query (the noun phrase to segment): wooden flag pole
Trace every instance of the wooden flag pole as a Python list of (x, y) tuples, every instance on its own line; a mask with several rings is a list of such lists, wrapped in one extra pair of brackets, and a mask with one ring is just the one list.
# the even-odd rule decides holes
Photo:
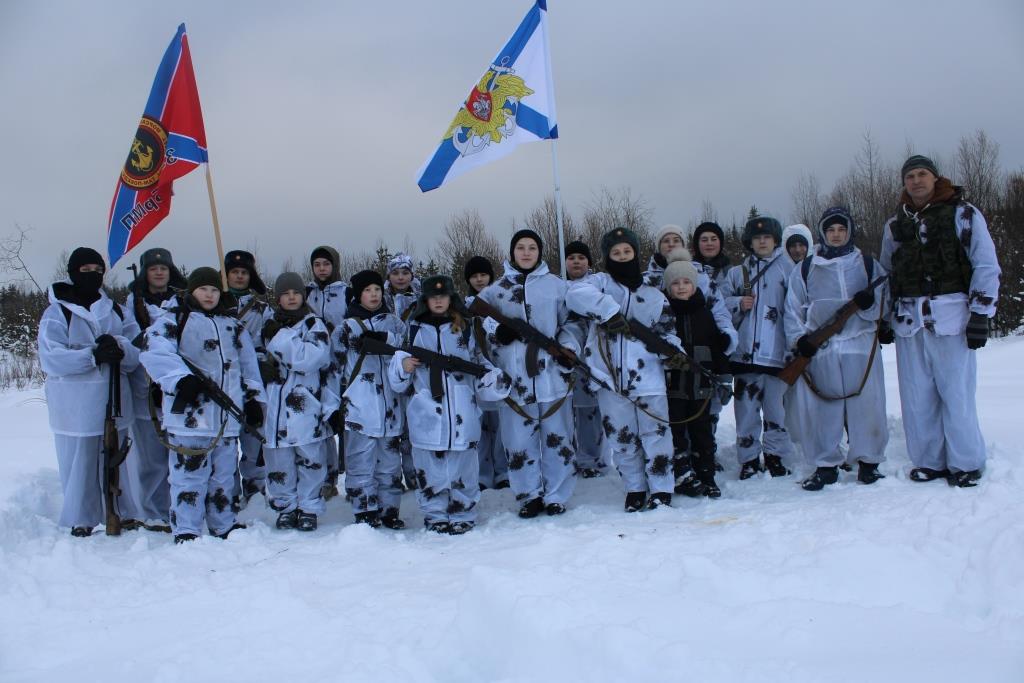
[(212, 219), (218, 257), (219, 270), (221, 275), (222, 291), (227, 292), (228, 288), (226, 272), (224, 266), (224, 254), (215, 199), (212, 184), (212, 180), (209, 163), (207, 160), (205, 174), (211, 210)]

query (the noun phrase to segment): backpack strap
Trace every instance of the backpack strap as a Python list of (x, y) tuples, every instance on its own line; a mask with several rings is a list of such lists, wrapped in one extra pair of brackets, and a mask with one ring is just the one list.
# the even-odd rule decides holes
[(862, 256), (867, 277), (869, 285), (873, 280), (874, 266), (875, 262), (873, 258), (869, 255), (862, 252)]
[(807, 283), (813, 259), (813, 255), (807, 255), (801, 263), (801, 272), (802, 278), (805, 284)]

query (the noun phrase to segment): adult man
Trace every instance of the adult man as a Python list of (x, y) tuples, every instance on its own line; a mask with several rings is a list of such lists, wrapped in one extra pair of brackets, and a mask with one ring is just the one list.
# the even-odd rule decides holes
[(941, 175), (930, 158), (914, 155), (902, 167), (904, 190), (897, 213), (885, 224), (880, 262), (889, 273), (893, 300), (891, 331), (886, 330), (882, 341), (891, 343), (895, 336), (903, 420), (909, 457), (914, 466), (910, 473), (911, 480), (923, 482), (945, 477), (952, 486), (971, 487), (980, 479), (986, 456), (975, 405), (976, 359), (973, 351), (985, 345), (998, 294), (1000, 271), (986, 221), (978, 209), (963, 199), (963, 190)]

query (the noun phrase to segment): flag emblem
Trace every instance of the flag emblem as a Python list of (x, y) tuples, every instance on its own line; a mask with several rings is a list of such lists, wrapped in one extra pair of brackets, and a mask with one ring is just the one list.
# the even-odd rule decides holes
[(534, 93), (519, 76), (514, 75), (514, 70), (508, 67), (492, 65), (471, 92), (464, 105), (458, 112), (443, 139), (450, 139), (462, 157), (482, 151), (491, 143), (498, 143), (515, 133), (516, 117), (520, 100)]
[(156, 184), (159, 177), (166, 151), (167, 135), (160, 123), (154, 119), (144, 116), (141, 120), (121, 175), (122, 182), (136, 189), (143, 189)]

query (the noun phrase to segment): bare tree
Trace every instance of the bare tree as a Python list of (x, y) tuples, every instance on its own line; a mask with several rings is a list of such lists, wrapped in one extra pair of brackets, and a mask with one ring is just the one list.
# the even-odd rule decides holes
[(817, 177), (813, 174), (801, 174), (792, 192), (792, 209), (795, 220), (808, 226), (815, 226), (825, 208), (826, 199), (821, 192)]
[(856, 245), (866, 252), (877, 255), (881, 242), (884, 225), (893, 212), (900, 185), (899, 170), (883, 160), (871, 134), (868, 130), (864, 135), (861, 148), (848, 172), (839, 179), (828, 198), (829, 205), (846, 207), (851, 213), (858, 227)]
[(438, 272), (449, 275), (459, 286), (463, 281), (463, 270), (467, 261), (476, 254), (489, 259), (497, 271), (504, 257), (503, 252), (496, 238), (487, 229), (477, 209), (466, 209), (452, 215), (445, 225), (442, 240), (430, 252), (430, 262), (434, 264)]
[(705, 198), (701, 204), (701, 212), (698, 220), (698, 224), (700, 223), (711, 222), (718, 223), (718, 214), (709, 198)]
[[(547, 195), (541, 204), (530, 211), (522, 220), (522, 227), (533, 230), (539, 234), (544, 243), (543, 257), (552, 273), (560, 275), (562, 269), (561, 256), (559, 252), (558, 226), (556, 208), (553, 195)], [(571, 215), (563, 212), (564, 239), (566, 243), (579, 238), (579, 232)], [(517, 228), (517, 223), (513, 222), (513, 233)]]
[(13, 275), (12, 283), (20, 284), (30, 281), (41, 293), (43, 289), (30, 271), (24, 260), (22, 253), (26, 242), (30, 241), (29, 234), (32, 228), (25, 228), (15, 223), (15, 232), (0, 240), (0, 273), (9, 273)]
[(999, 145), (988, 137), (984, 130), (978, 130), (971, 136), (965, 136), (960, 139), (953, 168), (953, 172), (957, 181), (963, 184), (967, 191), (969, 200), (985, 213), (994, 210), (998, 203), (1004, 184), (1003, 175), (999, 166)]
[(583, 225), (579, 239), (587, 243), (595, 253), (596, 259), (602, 236), (616, 227), (625, 227), (636, 233), (640, 244), (642, 261), (653, 252), (655, 232), (653, 224), (653, 211), (642, 196), (635, 196), (629, 187), (624, 187), (614, 190), (603, 186), (593, 194), (591, 200), (584, 205)]
[(58, 254), (55, 265), (52, 278), (54, 282), (58, 282), (66, 280), (69, 275), (67, 265), (70, 255), (69, 249), (65, 248)]

